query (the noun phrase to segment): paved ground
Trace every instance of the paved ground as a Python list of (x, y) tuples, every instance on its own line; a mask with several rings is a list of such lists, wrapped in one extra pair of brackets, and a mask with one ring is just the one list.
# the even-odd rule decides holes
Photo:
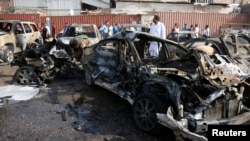
[[(75, 141), (167, 141), (173, 141), (175, 140), (172, 134), (166, 130), (164, 135), (152, 136), (144, 133), (135, 127), (134, 123), (131, 116), (131, 106), (119, 97), (108, 91), (97, 86), (92, 87), (88, 87), (83, 80), (81, 73), (77, 78), (71, 79), (63, 78), (59, 78), (53, 81), (45, 88), (41, 90), (37, 97), (31, 100), (17, 103), (12, 105), (8, 105), (0, 110), (0, 140), (5, 141)], [(9, 85), (17, 67), (0, 66), (0, 86)]]

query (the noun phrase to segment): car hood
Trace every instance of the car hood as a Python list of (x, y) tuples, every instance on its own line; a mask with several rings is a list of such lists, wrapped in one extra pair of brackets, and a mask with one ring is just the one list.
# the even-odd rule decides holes
[(64, 43), (62, 44), (67, 44), (68, 45), (70, 41), (71, 40), (75, 37), (61, 37), (57, 39), (59, 40), (57, 41)]
[(7, 34), (8, 33), (4, 31), (0, 31), (0, 36), (3, 35)]
[[(70, 41), (71, 40), (75, 38), (73, 37), (61, 37), (57, 40), (63, 43), (64, 44), (68, 45)], [(87, 38), (90, 40), (91, 44), (94, 44), (99, 42), (98, 38)]]

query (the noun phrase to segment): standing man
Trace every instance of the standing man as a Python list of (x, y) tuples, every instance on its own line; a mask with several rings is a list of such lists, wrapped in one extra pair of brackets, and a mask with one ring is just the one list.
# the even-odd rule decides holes
[(105, 24), (101, 26), (103, 27), (100, 28), (100, 31), (102, 34), (103, 39), (105, 39), (109, 37), (109, 21), (105, 21)]
[(49, 38), (50, 34), (50, 30), (48, 26), (47, 27), (46, 23), (44, 23), (42, 32), (43, 42), (44, 43), (46, 43), (46, 39)]
[(194, 27), (195, 34), (194, 38), (199, 38), (199, 28), (198, 24), (195, 24), (195, 29)]
[(63, 34), (64, 33), (68, 30), (69, 26), (68, 22), (67, 24), (66, 22), (63, 30)]
[[(161, 22), (160, 21), (160, 17), (157, 15), (155, 15), (153, 19), (153, 22), (150, 27), (150, 31), (149, 33), (153, 35), (161, 38), (166, 39), (166, 30), (165, 25)], [(154, 41), (150, 43), (149, 50), (150, 56), (157, 57), (159, 56), (159, 47), (160, 47), (158, 42)]]
[(118, 28), (117, 23), (113, 23), (113, 35), (117, 33), (118, 32)]
[(53, 22), (52, 25), (51, 35), (54, 39), (56, 37), (55, 28), (55, 24)]

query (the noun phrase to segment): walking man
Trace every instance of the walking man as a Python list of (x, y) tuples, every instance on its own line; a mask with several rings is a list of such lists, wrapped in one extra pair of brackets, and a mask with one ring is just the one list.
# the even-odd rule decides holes
[[(153, 19), (153, 22), (150, 27), (150, 34), (151, 34), (158, 37), (165, 39), (166, 37), (166, 30), (165, 25), (161, 22), (160, 21), (160, 17), (157, 15), (155, 15)], [(159, 56), (159, 47), (160, 47), (158, 42), (154, 41), (150, 43), (149, 50), (150, 56), (157, 57)]]
[(194, 27), (195, 34), (194, 38), (199, 38), (199, 28), (198, 24), (195, 24), (195, 29)]
[(210, 30), (208, 25), (206, 25), (203, 31), (203, 36), (204, 38), (208, 38), (210, 35)]

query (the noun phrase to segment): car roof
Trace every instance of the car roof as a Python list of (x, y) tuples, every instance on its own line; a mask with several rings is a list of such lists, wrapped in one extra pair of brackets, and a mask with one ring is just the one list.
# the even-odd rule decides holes
[(84, 26), (88, 27), (95, 26), (95, 24), (80, 24), (74, 23), (69, 26), (73, 27)]
[(121, 24), (121, 26), (125, 27), (130, 26), (141, 27), (150, 28), (150, 26), (145, 24), (132, 24), (126, 23), (128, 24)]
[(197, 33), (194, 31), (181, 31), (175, 32), (175, 31), (168, 34), (184, 34), (193, 33)]
[(11, 22), (16, 23), (20, 22), (31, 23), (35, 23), (31, 21), (17, 20), (0, 20), (0, 22)]

